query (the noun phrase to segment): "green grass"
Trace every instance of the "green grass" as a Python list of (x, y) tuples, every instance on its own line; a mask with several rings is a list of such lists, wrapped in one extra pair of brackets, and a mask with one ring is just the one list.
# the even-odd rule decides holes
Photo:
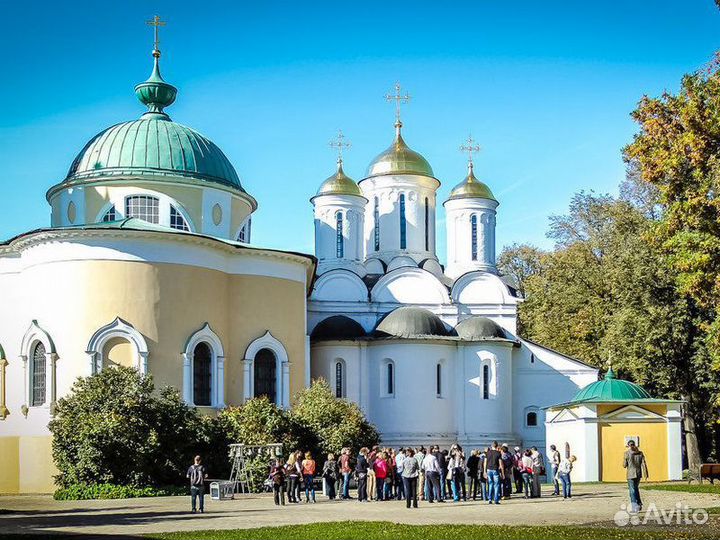
[(711, 484), (707, 483), (701, 484), (694, 484), (680, 483), (654, 484), (641, 485), (641, 488), (655, 490), (681, 492), (700, 493), (720, 494), (720, 483)]
[(268, 527), (249, 529), (193, 531), (147, 535), (147, 537), (168, 540), (198, 539), (269, 540), (462, 540), (567, 540), (583, 539), (604, 540), (616, 539), (620, 540), (689, 539), (709, 539), (718, 537), (714, 529), (692, 530), (665, 529), (645, 530), (620, 527), (541, 526), (451, 525), (407, 525), (388, 522), (360, 522), (346, 521), (275, 527)]

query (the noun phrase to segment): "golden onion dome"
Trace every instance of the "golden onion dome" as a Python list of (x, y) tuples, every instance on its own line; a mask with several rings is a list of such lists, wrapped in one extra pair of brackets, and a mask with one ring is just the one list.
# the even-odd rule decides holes
[(475, 198), (488, 199), (498, 202), (487, 185), (476, 178), (473, 171), (473, 164), (471, 161), (468, 166), (468, 173), (464, 180), (453, 188), (450, 193), (449, 200), (468, 198)]
[(322, 183), (315, 196), (330, 195), (352, 195), (362, 197), (362, 192), (354, 180), (345, 174), (342, 165), (342, 159), (338, 159), (336, 173), (329, 177)]
[(390, 147), (380, 154), (372, 161), (367, 170), (366, 178), (383, 175), (402, 174), (408, 174), (425, 176), (434, 178), (433, 170), (427, 160), (421, 155), (408, 147), (401, 135), (401, 131), (402, 123), (398, 121), (395, 126), (396, 128), (396, 137)]

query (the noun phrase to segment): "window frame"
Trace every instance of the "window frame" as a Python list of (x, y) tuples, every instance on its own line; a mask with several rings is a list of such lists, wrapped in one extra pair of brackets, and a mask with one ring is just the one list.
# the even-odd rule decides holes
[[(28, 358), (29, 362), (29, 407), (44, 407), (47, 403), (48, 374), (47, 363), (47, 349), (42, 341), (38, 340), (32, 344)], [(41, 387), (38, 389), (38, 373), (42, 378)], [(42, 348), (41, 358), (38, 358), (38, 350)], [(38, 371), (39, 365), (43, 367)], [(36, 399), (39, 397), (43, 398), (40, 400)]]
[(344, 219), (342, 211), (337, 211), (335, 215), (336, 227), (336, 258), (340, 259), (344, 258), (344, 235), (343, 231), (344, 225)]
[(380, 218), (379, 203), (379, 199), (376, 195), (374, 198), (374, 251), (377, 252), (380, 250)]
[[(213, 392), (215, 387), (215, 383), (213, 375), (213, 363), (214, 353), (212, 345), (204, 340), (202, 340), (195, 344), (192, 354), (192, 401), (194, 406), (199, 407), (209, 407), (213, 406)], [(198, 383), (197, 379), (198, 369), (198, 349), (204, 346), (207, 350), (207, 383), (203, 386), (207, 393), (207, 403), (201, 403), (198, 399)]]
[(400, 234), (400, 249), (403, 250), (407, 249), (407, 230), (406, 207), (406, 198), (404, 193), (400, 193), (399, 200)]
[[(160, 208), (160, 198), (154, 195), (146, 194), (135, 194), (125, 196), (125, 218), (133, 218), (140, 219), (149, 223), (156, 224), (160, 224), (160, 217), (161, 213)], [(145, 207), (146, 214), (150, 217), (154, 217), (155, 221), (131, 212), (132, 204), (133, 202), (142, 200), (146, 204), (152, 202), (154, 212), (147, 213), (147, 207)]]
[(477, 214), (473, 213), (470, 218), (471, 232), (471, 261), (478, 261), (478, 227), (477, 220), (478, 222)]

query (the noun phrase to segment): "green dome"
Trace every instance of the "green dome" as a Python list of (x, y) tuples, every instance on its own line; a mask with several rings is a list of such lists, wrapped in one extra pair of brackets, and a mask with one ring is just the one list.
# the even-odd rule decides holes
[(337, 169), (336, 173), (326, 179), (321, 185), (317, 192), (316, 196), (329, 195), (352, 195), (362, 197), (362, 193), (360, 189), (353, 179), (349, 177), (344, 173), (341, 160), (338, 160)]
[(136, 96), (149, 110), (138, 119), (114, 125), (99, 133), (88, 142), (72, 163), (64, 183), (121, 176), (135, 176), (152, 177), (156, 179), (184, 177), (197, 181), (220, 184), (244, 192), (236, 171), (222, 151), (211, 141), (193, 129), (173, 122), (163, 109), (176, 101), (177, 89), (163, 80), (159, 66), (160, 51), (156, 49), (153, 53), (154, 65), (150, 78), (135, 87)]
[(454, 333), (448, 330), (440, 318), (429, 310), (422, 308), (405, 306), (398, 308), (385, 315), (375, 328), (373, 335), (376, 337), (385, 337), (420, 338), (428, 336), (448, 336)]
[(470, 162), (467, 175), (465, 179), (451, 190), (448, 200), (468, 198), (477, 198), (493, 200), (497, 202), (489, 187), (484, 183), (478, 180), (474, 175), (472, 162)]
[(603, 380), (592, 383), (579, 391), (574, 397), (572, 402), (589, 401), (597, 402), (639, 400), (651, 399), (651, 396), (640, 386), (625, 380), (617, 379), (611, 367), (606, 374)]
[(375, 158), (368, 167), (366, 177), (397, 174), (408, 174), (426, 176), (434, 178), (434, 173), (429, 163), (423, 156), (409, 148), (402, 137), (400, 132), (401, 124), (396, 124), (396, 136), (391, 146)]

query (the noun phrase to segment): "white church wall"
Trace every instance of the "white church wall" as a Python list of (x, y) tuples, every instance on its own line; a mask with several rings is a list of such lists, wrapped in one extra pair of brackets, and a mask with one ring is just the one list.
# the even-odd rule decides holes
[[(366, 200), (360, 196), (340, 195), (323, 195), (313, 198), (315, 222), (315, 253), (320, 262), (339, 260), (360, 262), (364, 259), (364, 216)], [(338, 212), (341, 216), (342, 254), (338, 254)]]
[(324, 274), (316, 280), (311, 296), (311, 300), (316, 301), (339, 302), (358, 302), (367, 303), (368, 299), (368, 290), (366, 285), (358, 275), (348, 270), (342, 269), (335, 269)]
[(360, 370), (361, 344), (354, 342), (337, 341), (339, 342), (324, 342), (311, 344), (311, 379), (323, 378), (328, 382), (334, 393), (336, 389), (336, 365), (339, 361), (343, 366), (343, 374), (344, 380), (342, 386), (344, 393), (343, 397), (350, 401), (360, 404), (361, 400), (361, 384), (366, 383), (361, 376)]
[[(598, 450), (597, 446), (588, 445), (586, 439), (589, 431), (591, 436), (590, 440), (597, 444), (597, 424), (585, 422), (582, 418), (574, 419), (570, 411), (565, 410), (561, 413), (563, 417), (556, 419), (552, 418), (558, 415), (558, 411), (548, 411), (548, 421), (545, 425), (547, 442), (545, 446), (537, 446), (548, 456), (550, 451), (549, 445), (554, 443), (560, 453), (564, 456), (566, 442), (569, 446), (571, 455), (575, 455), (577, 459), (573, 466), (573, 481), (598, 481)], [(596, 436), (592, 436), (593, 430)]]
[[(474, 199), (468, 198), (448, 200), (445, 204), (447, 236), (447, 265), (446, 272), (451, 278), (456, 278), (466, 272), (476, 270), (495, 271), (495, 242), (496, 214), (497, 202), (489, 199)], [(473, 260), (473, 246), (472, 223), (473, 215), (475, 219), (475, 228), (476, 252)]]
[(446, 287), (431, 273), (419, 268), (399, 268), (395, 271), (385, 274), (375, 285), (371, 291), (371, 301), (378, 303), (417, 304), (449, 304), (450, 302)]

